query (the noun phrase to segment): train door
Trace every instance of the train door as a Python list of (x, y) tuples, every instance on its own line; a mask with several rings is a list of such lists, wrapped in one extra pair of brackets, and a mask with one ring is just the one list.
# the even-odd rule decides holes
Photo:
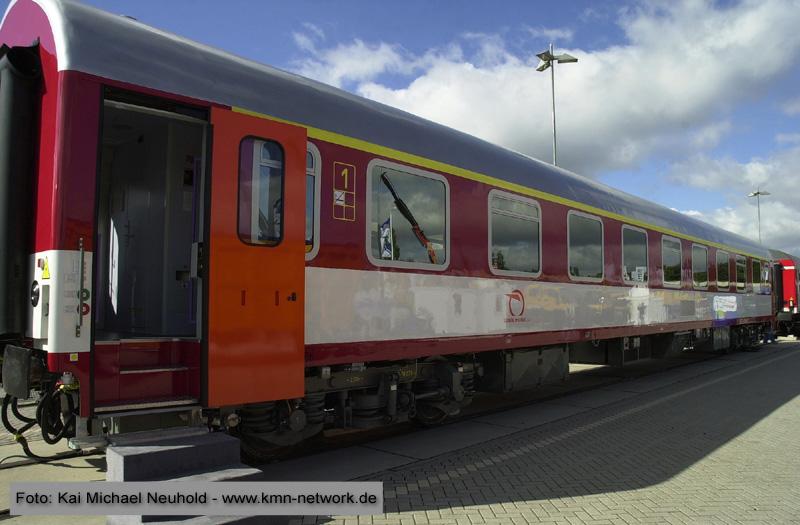
[(301, 397), (304, 393), (304, 264), (306, 132), (304, 128), (258, 118), (219, 108), (212, 108), (213, 145), (207, 229), (208, 270), (207, 275), (206, 404), (213, 407)]
[(200, 397), (201, 325), (199, 321), (202, 281), (193, 269), (194, 252), (202, 240), (203, 176), (208, 125), (206, 111), (170, 106), (161, 110), (158, 100), (122, 101), (107, 93), (103, 108), (97, 200), (94, 313), (94, 382), (93, 407), (99, 413), (197, 404)]

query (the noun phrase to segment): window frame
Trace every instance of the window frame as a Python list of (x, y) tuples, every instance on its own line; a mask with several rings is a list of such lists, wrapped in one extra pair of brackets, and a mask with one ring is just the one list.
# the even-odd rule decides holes
[[(725, 290), (730, 291), (731, 285), (731, 255), (729, 251), (718, 249), (717, 248), (715, 256), (715, 261), (716, 285), (718, 290)], [(725, 259), (727, 260), (728, 270), (728, 280), (724, 286), (720, 283), (724, 282), (719, 280), (719, 254), (725, 254)]]
[[(751, 284), (753, 292), (757, 294), (761, 293), (763, 285), (763, 280), (762, 275), (763, 269), (762, 267), (763, 261), (759, 259), (750, 259), (751, 273)], [(756, 277), (755, 266), (757, 263), (758, 265), (759, 271)]]
[[(621, 228), (621, 236), (620, 241), (622, 266), (620, 269), (621, 276), (624, 283), (630, 285), (644, 285), (648, 287), (651, 275), (651, 271), (649, 261), (649, 236), (647, 230), (627, 224), (623, 224)], [(625, 265), (624, 238), (624, 230), (626, 229), (643, 233), (645, 236), (645, 255), (647, 270), (647, 280), (642, 282), (636, 281), (626, 280), (622, 271), (622, 269)]]
[[(320, 230), (320, 222), (321, 208), (320, 204), (321, 180), (321, 156), (319, 150), (316, 145), (309, 141), (307, 143), (307, 152), (311, 153), (315, 164), (314, 175), (314, 220), (313, 229), (314, 241), (310, 251), (305, 252), (305, 261), (313, 260), (318, 254), (320, 246), (320, 240), (319, 236)], [(305, 172), (307, 177), (309, 173), (307, 165)]]
[[(567, 227), (567, 236), (566, 240), (567, 256), (567, 275), (570, 280), (578, 282), (603, 282), (605, 278), (605, 247), (604, 224), (602, 218), (598, 216), (589, 214), (578, 210), (571, 209), (568, 210), (566, 223)], [(601, 226), (601, 265), (602, 273), (601, 277), (591, 277), (573, 276), (570, 271), (571, 267), (570, 232), (570, 217), (574, 215), (598, 221)]]
[[(286, 216), (284, 205), (285, 199), (286, 163), (286, 152), (282, 143), (274, 139), (257, 136), (250, 134), (242, 137), (239, 142), (238, 150), (236, 196), (236, 223), (237, 237), (239, 241), (248, 246), (271, 248), (279, 246), (284, 241), (284, 227)], [(275, 242), (264, 243), (258, 242), (253, 242), (242, 237), (240, 224), (242, 199), (241, 196), (241, 187), (242, 179), (241, 175), (242, 157), (242, 146), (246, 140), (251, 140), (255, 143), (261, 143), (270, 142), (276, 144), (280, 149), (282, 157), (281, 166), (281, 193), (280, 198), (282, 205), (280, 238)], [(260, 156), (262, 149), (253, 147), (253, 155), (250, 175), (251, 179), (251, 215), (250, 220), (252, 229), (252, 201), (253, 197), (252, 182), (253, 172), (256, 165), (256, 157), (258, 152), (258, 166), (262, 166)]]
[[(661, 275), (662, 287), (669, 288), (680, 289), (683, 284), (683, 269), (684, 271), (683, 262), (683, 245), (680, 239), (672, 236), (662, 235), (661, 242)], [(668, 240), (677, 242), (679, 246), (680, 268), (679, 279), (677, 282), (673, 281), (666, 281), (665, 276), (664, 251), (664, 241)]]
[[(747, 257), (738, 254), (734, 254), (735, 256), (734, 261), (736, 284), (735, 288), (737, 292), (746, 292), (747, 286)], [(739, 281), (738, 274), (738, 264), (740, 260), (744, 260), (745, 275), (744, 280), (741, 284)]]
[[(365, 249), (368, 260), (375, 267), (385, 267), (411, 269), (416, 269), (441, 272), (446, 271), (451, 265), (451, 213), (450, 186), (447, 178), (443, 175), (433, 172), (379, 158), (373, 158), (367, 165), (365, 173), (366, 181), (366, 187), (364, 203), (366, 220), (364, 229), (365, 235)], [(370, 227), (372, 220), (372, 172), (376, 166), (407, 173), (407, 174), (432, 179), (443, 183), (445, 188), (445, 247), (444, 251), (446, 260), (444, 264), (437, 264), (417, 262), (397, 261), (375, 258), (372, 253), (372, 239)]]
[[(487, 199), (487, 223), (488, 227), (487, 244), (487, 261), (490, 273), (501, 276), (523, 277), (533, 279), (540, 277), (542, 273), (542, 234), (543, 230), (542, 223), (542, 210), (539, 202), (531, 198), (522, 196), (495, 188), (489, 191)], [(492, 199), (496, 196), (509, 200), (522, 202), (529, 205), (533, 205), (538, 211), (538, 218), (534, 220), (538, 225), (538, 254), (539, 268), (537, 272), (526, 272), (511, 270), (503, 270), (494, 268), (492, 264), (492, 250), (493, 244), (492, 221)]]
[[(693, 243), (692, 246), (691, 260), (692, 272), (692, 285), (694, 289), (701, 290), (708, 290), (711, 282), (710, 277), (709, 256), (708, 258), (709, 251), (708, 247), (697, 243)], [(706, 282), (705, 286), (700, 286), (695, 279), (694, 258), (694, 248), (699, 248), (704, 250), (706, 254), (706, 266), (705, 270), (706, 274)]]

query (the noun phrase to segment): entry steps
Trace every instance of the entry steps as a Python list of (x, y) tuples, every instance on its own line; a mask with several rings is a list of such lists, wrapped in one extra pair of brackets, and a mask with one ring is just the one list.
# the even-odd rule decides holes
[[(106, 481), (261, 481), (264, 474), (258, 469), (240, 463), (240, 440), (220, 432), (210, 432), (201, 428), (188, 429), (184, 428), (155, 432), (139, 432), (114, 436), (106, 451), (107, 469)], [(109, 516), (106, 521), (110, 525), (128, 525), (148, 523), (158, 523), (162, 525), (206, 525), (260, 523), (271, 523), (267, 517), (229, 516)]]

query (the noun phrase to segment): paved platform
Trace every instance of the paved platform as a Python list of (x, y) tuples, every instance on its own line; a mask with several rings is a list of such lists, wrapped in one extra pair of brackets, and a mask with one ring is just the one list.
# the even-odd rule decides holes
[[(482, 410), (496, 401), (485, 397), (483, 406), (465, 419), (445, 426), (404, 434), (261, 467), (267, 480), (384, 480), (386, 515), (366, 517), (265, 518), (264, 523), (415, 524), (540, 523), (800, 523), (800, 383), (800, 343), (785, 341), (756, 351), (717, 357), (690, 355), (619, 369), (588, 367), (566, 384), (528, 394), (535, 403), (489, 414)], [(12, 481), (49, 479), (82, 481), (106, 479), (103, 456), (94, 456), (0, 471), (0, 509), (7, 508), (8, 486)], [(0, 516), (0, 521), (11, 523), (63, 523), (63, 518)], [(0, 458), (20, 453), (17, 445), (0, 445)], [(56, 452), (39, 441), (31, 443), (36, 452)], [(81, 523), (105, 523), (104, 517), (76, 518)]]
[(288, 519), (290, 523), (391, 524), (501, 524), (550, 523), (577, 524), (626, 523), (800, 523), (800, 343), (784, 341), (753, 352), (737, 353), (537, 404), (361, 446), (263, 468), (269, 479), (349, 479), (382, 480), (385, 484), (385, 516)]

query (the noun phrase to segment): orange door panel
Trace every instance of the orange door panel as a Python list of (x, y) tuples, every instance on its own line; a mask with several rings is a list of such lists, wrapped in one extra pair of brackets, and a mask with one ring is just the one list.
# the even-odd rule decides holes
[[(262, 119), (223, 109), (212, 108), (213, 144), (210, 192), (210, 218), (208, 239), (207, 404), (212, 407), (302, 397), (304, 392), (304, 251), (306, 132), (304, 128)], [(276, 186), (277, 169), (283, 169), (282, 189)], [(265, 162), (261, 167), (259, 154), (263, 146)], [(272, 179), (261, 178), (259, 167)], [(240, 189), (240, 171), (244, 182)], [(245, 180), (253, 172), (252, 182)]]

